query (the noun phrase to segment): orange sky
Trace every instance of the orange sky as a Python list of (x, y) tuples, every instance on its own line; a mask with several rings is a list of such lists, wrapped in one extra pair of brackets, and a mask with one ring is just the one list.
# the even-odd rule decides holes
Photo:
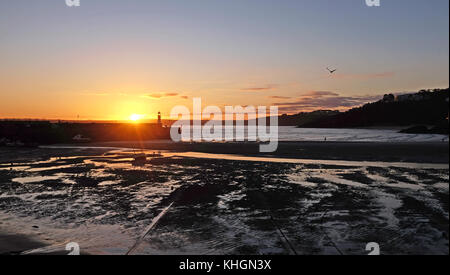
[[(201, 97), (204, 105), (266, 105), (278, 105), (281, 113), (294, 113), (319, 109), (345, 109), (378, 99), (385, 93), (413, 92), (423, 88), (445, 88), (449, 86), (448, 25), (448, 1), (410, 1), (400, 0), (377, 9), (368, 8), (360, 1), (342, 3), (335, 1), (287, 1), (282, 5), (274, 5), (275, 1), (268, 0), (231, 2), (225, 1), (155, 1), (151, 4), (144, 1), (85, 1), (80, 7), (72, 8), (50, 2), (16, 0), (0, 2), (0, 61), (0, 118), (30, 118), (76, 120), (126, 120), (133, 114), (140, 114), (147, 118), (155, 118), (158, 110), (167, 118), (172, 107), (179, 105), (192, 106), (192, 97)], [(337, 72), (330, 76), (325, 67), (338, 68)]]

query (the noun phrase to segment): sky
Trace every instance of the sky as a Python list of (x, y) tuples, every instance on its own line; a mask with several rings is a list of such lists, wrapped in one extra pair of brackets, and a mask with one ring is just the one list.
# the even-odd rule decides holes
[[(0, 118), (86, 119), (117, 120), (127, 119), (131, 114), (140, 114), (153, 119), (160, 110), (165, 118), (176, 105), (192, 106), (192, 97), (201, 97), (203, 106), (216, 105), (222, 107), (228, 105), (277, 105), (280, 113), (294, 113), (319, 109), (343, 110), (379, 99), (385, 93), (411, 92), (429, 88), (447, 88), (449, 84), (449, 0), (381, 0), (381, 7), (368, 7), (363, 0), (133, 0), (81, 0), (80, 7), (68, 7), (64, 0), (0, 0)], [(326, 67), (338, 70), (330, 76)]]

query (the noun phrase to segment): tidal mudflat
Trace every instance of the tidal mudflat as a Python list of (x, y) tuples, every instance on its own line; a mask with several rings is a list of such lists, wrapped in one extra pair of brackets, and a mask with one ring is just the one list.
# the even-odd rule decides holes
[(41, 148), (37, 149), (0, 149), (0, 254), (64, 253), (64, 245), (76, 241), (85, 254), (312, 254), (367, 254), (366, 245), (371, 242), (379, 243), (382, 254), (448, 254), (449, 216), (449, 165), (422, 165), (411, 166), (385, 162), (381, 164), (323, 161), (296, 162), (268, 161), (261, 159), (226, 159), (217, 157), (184, 153), (162, 152), (162, 156), (151, 157), (154, 151), (148, 150), (149, 161), (144, 166), (132, 166), (134, 150), (106, 148)]

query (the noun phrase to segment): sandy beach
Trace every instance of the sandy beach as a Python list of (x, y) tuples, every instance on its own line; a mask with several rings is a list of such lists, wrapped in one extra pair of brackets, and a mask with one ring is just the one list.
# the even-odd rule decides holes
[(259, 153), (259, 143), (254, 142), (226, 143), (208, 143), (204, 142), (198, 143), (187, 142), (177, 143), (171, 141), (161, 140), (160, 141), (138, 142), (112, 142), (96, 143), (92, 146), (105, 147), (113, 147), (158, 150), (168, 150), (176, 152), (198, 152), (216, 154), (234, 154), (250, 156), (269, 157), (277, 157), (303, 159), (319, 159), (338, 160), (361, 161), (381, 161), (388, 162), (449, 163), (449, 142), (380, 142), (376, 143), (372, 142), (339, 142), (285, 141), (279, 142), (277, 151), (273, 153)]
[[(252, 254), (367, 254), (365, 247), (368, 242), (378, 242), (384, 254), (448, 254), (448, 179), (448, 143), (393, 144), (288, 142), (280, 144), (280, 150), (275, 154), (261, 156), (254, 152), (257, 144), (174, 144), (170, 142), (150, 142), (143, 145), (149, 160), (144, 166), (132, 166), (135, 150), (124, 148), (136, 147), (135, 143), (98, 144), (82, 147), (70, 146), (29, 149), (1, 148), (0, 160), (0, 254), (64, 254), (66, 243), (77, 242), (83, 254)], [(259, 157), (250, 161), (232, 157)], [(284, 157), (285, 161), (270, 161)], [(162, 156), (151, 157), (160, 151)], [(148, 229), (156, 221), (155, 227)]]

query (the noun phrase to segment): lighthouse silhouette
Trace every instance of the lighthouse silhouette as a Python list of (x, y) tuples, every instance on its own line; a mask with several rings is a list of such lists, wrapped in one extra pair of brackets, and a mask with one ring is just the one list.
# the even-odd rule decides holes
[(160, 127), (162, 125), (161, 112), (158, 112), (158, 122), (157, 122)]

